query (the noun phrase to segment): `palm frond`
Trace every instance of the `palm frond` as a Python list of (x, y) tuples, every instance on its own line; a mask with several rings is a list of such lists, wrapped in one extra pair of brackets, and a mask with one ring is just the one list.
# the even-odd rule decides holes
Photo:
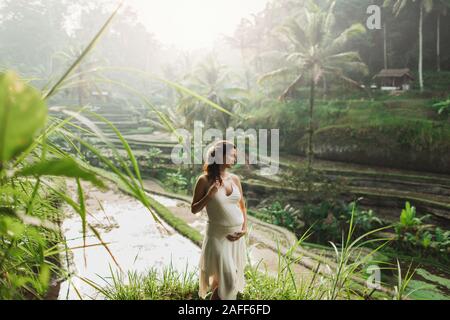
[(284, 67), (265, 74), (259, 77), (257, 81), (258, 84), (260, 85), (266, 81), (276, 79), (280, 77), (291, 75), (292, 75), (293, 71), (292, 69)]
[(365, 33), (366, 31), (365, 27), (362, 24), (358, 23), (354, 24), (341, 33), (338, 37), (333, 40), (326, 50), (326, 54), (328, 55), (332, 55), (338, 53), (339, 51), (343, 49), (348, 42), (356, 37), (361, 35)]
[(278, 99), (281, 101), (285, 101), (286, 99), (299, 84), (303, 81), (304, 75), (305, 74), (301, 73), (300, 74), (285, 90), (280, 96)]

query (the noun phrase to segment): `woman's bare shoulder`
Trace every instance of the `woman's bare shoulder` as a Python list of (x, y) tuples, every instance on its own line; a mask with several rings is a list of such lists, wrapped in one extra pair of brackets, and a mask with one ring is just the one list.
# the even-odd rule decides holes
[(230, 173), (231, 178), (237, 183), (240, 183), (240, 177), (236, 174)]
[(208, 178), (207, 174), (201, 174), (197, 179), (197, 183), (203, 184), (207, 184), (208, 182)]
[(197, 181), (195, 187), (195, 194), (201, 194), (207, 190), (209, 184), (208, 177), (206, 174), (201, 174), (197, 179)]

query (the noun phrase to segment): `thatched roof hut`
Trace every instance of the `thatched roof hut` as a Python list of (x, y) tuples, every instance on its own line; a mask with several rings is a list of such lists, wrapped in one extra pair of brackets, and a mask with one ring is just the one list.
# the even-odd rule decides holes
[(383, 69), (376, 75), (374, 77), (380, 85), (382, 89), (391, 90), (395, 89), (402, 90), (409, 90), (411, 82), (415, 80), (409, 69), (405, 68), (406, 69)]

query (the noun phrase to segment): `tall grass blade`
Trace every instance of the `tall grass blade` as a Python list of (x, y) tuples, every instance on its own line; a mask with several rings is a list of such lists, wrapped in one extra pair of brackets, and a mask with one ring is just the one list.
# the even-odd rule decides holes
[[(85, 203), (84, 192), (80, 182), (79, 178), (76, 178), (77, 188), (79, 207), (79, 214), (81, 218), (82, 222), (82, 224), (83, 246), (86, 247), (86, 222), (87, 224), (86, 217), (86, 208)], [(83, 255), (85, 267), (87, 267), (87, 261), (85, 247), (83, 250)]]

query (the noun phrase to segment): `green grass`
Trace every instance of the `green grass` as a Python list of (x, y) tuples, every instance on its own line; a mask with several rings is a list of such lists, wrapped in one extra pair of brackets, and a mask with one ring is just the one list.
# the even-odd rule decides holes
[[(399, 145), (418, 151), (424, 150), (432, 152), (437, 151), (443, 152), (450, 147), (450, 123), (441, 117), (431, 107), (435, 101), (433, 99), (411, 98), (406, 95), (402, 97), (390, 97), (388, 101), (384, 96), (373, 101), (367, 100), (317, 100), (314, 112), (314, 120), (319, 137), (316, 141), (320, 144), (320, 134), (329, 131), (333, 139), (348, 141), (348, 144), (355, 143), (354, 137), (365, 139), (370, 143), (377, 141), (377, 137), (384, 142), (387, 136), (389, 140), (384, 144), (387, 148)], [(283, 151), (297, 154), (301, 145), (292, 141), (300, 141), (306, 137), (306, 130), (308, 118), (307, 109), (307, 103), (302, 100), (281, 104), (270, 104), (254, 112), (247, 126), (259, 128), (283, 128), (280, 143)]]
[[(365, 299), (355, 289), (361, 290), (361, 286), (346, 283), (345, 276), (337, 276), (338, 282), (333, 278), (327, 278), (317, 272), (313, 272), (310, 280), (298, 282), (294, 280), (291, 268), (294, 262), (281, 262), (281, 271), (276, 276), (260, 270), (259, 266), (246, 266), (245, 271), (245, 279), (246, 285), (243, 293), (238, 293), (237, 300), (324, 300), (347, 299)], [(139, 274), (135, 272), (128, 272), (126, 276), (117, 273), (105, 280), (106, 284), (99, 284), (89, 280), (89, 282), (105, 299), (114, 300), (200, 300), (198, 293), (199, 289), (198, 282), (197, 270), (189, 272), (180, 272), (167, 265), (162, 271), (151, 269), (148, 273)], [(372, 294), (374, 298), (387, 298), (388, 296), (381, 294)], [(206, 298), (210, 298), (210, 292)]]
[(195, 273), (186, 271), (181, 273), (176, 270), (171, 265), (166, 267), (160, 273), (158, 269), (152, 268), (145, 274), (139, 274), (135, 272), (128, 272), (126, 276), (116, 273), (112, 273), (111, 277), (102, 279), (107, 283), (103, 287), (90, 280), (84, 280), (97, 289), (99, 293), (109, 300), (185, 300), (198, 299), (198, 282), (195, 277)]
[[(166, 266), (162, 271), (152, 268), (148, 272), (141, 274), (134, 272), (128, 272), (126, 276), (121, 275), (117, 273), (108, 278), (104, 278), (106, 285), (100, 285), (92, 281), (88, 281), (104, 297), (109, 300), (201, 300), (198, 294), (199, 290), (199, 284), (197, 275), (198, 271), (184, 272), (180, 272), (176, 270), (171, 266)], [(238, 300), (317, 300), (325, 298), (326, 293), (322, 286), (314, 286), (310, 283), (303, 285), (296, 284), (290, 280), (290, 275), (279, 277), (275, 277), (251, 267), (246, 267), (245, 272), (246, 286), (244, 292), (238, 294)], [(211, 293), (205, 298), (209, 299)]]
[[(62, 239), (60, 234), (58, 225), (63, 216), (60, 206), (61, 202), (57, 195), (50, 190), (35, 188), (36, 180), (15, 181), (21, 186), (22, 192), (16, 192), (12, 184), (7, 183), (0, 186), (1, 201), (0, 212), (0, 271), (2, 275), (0, 279), (0, 299), (42, 299), (46, 297), (50, 284), (50, 280), (61, 277), (62, 273), (59, 265), (57, 248)], [(57, 179), (51, 182), (57, 190), (64, 190), (64, 184)], [(27, 214), (15, 211), (19, 208), (27, 208)], [(11, 195), (11, 202), (7, 199)]]
[(150, 202), (152, 207), (160, 217), (177, 231), (182, 235), (189, 239), (198, 245), (201, 246), (203, 239), (203, 235), (195, 229), (191, 227), (183, 220), (174, 215), (171, 211), (164, 206), (152, 198), (150, 196)]

